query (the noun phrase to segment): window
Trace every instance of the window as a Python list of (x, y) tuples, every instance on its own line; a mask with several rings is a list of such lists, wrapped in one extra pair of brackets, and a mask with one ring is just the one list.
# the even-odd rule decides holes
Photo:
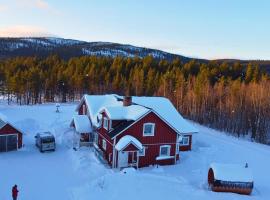
[(102, 142), (102, 147), (105, 151), (106, 149), (106, 140), (103, 139)]
[(142, 150), (138, 152), (138, 156), (145, 156), (145, 148), (144, 146)]
[(170, 150), (171, 146), (169, 145), (162, 145), (164, 146), (160, 146), (160, 156), (170, 156)]
[(109, 120), (105, 117), (104, 116), (103, 124), (103, 128), (106, 128), (104, 129), (109, 130)]
[(145, 123), (143, 127), (143, 136), (154, 136), (155, 126), (155, 124), (153, 123)]
[(180, 141), (180, 145), (184, 146), (188, 146), (189, 144), (189, 136), (182, 136), (182, 140)]

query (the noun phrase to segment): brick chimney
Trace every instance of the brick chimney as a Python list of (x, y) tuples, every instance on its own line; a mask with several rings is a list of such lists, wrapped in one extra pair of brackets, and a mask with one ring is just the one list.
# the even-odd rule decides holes
[(130, 96), (125, 96), (123, 100), (123, 106), (128, 106), (132, 105), (132, 97)]

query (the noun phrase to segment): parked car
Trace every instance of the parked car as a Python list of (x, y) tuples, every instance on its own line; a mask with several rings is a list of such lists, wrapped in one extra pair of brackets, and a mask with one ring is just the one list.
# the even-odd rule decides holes
[(53, 136), (50, 132), (44, 132), (42, 133), (37, 133), (36, 137), (35, 135), (36, 142), (36, 146), (39, 148), (40, 152), (49, 151), (55, 151), (56, 147), (55, 140), (54, 134)]

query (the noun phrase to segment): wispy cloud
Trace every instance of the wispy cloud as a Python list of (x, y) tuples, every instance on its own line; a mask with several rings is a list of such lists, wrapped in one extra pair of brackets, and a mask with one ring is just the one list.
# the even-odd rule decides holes
[(14, 1), (13, 5), (22, 8), (22, 7), (24, 8), (37, 9), (49, 12), (53, 14), (58, 14), (60, 13), (57, 9), (52, 6), (45, 0), (14, 0)]
[(34, 2), (36, 7), (42, 9), (51, 9), (51, 8), (48, 3), (49, 2), (47, 2), (43, 0), (37, 0)]
[(1, 28), (0, 29), (0, 37), (50, 37), (57, 36), (48, 32), (44, 29), (40, 27), (31, 26), (21, 25), (15, 25), (17, 26), (12, 26)]

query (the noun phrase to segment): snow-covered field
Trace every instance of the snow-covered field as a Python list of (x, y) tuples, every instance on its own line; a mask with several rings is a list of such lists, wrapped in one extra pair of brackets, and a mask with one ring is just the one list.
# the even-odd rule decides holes
[[(234, 138), (210, 129), (196, 125), (200, 132), (194, 136), (192, 152), (181, 152), (181, 160), (178, 164), (173, 166), (151, 167), (138, 170), (129, 170), (125, 173), (109, 169), (98, 161), (91, 150), (86, 148), (78, 151), (73, 151), (71, 139), (72, 133), (69, 127), (70, 122), (75, 109), (76, 104), (65, 104), (60, 107), (60, 113), (56, 113), (54, 104), (31, 106), (7, 106), (3, 102), (0, 106), (0, 113), (4, 114), (14, 124), (25, 132), (24, 141), (25, 147), (18, 152), (0, 153), (0, 200), (6, 200), (11, 199), (11, 187), (16, 183), (20, 191), (19, 200), (78, 200), (97, 199), (101, 200), (148, 199), (164, 200), (185, 199), (191, 200), (198, 199), (233, 200), (252, 199), (265, 200), (270, 199), (270, 147)], [(253, 170), (255, 187), (251, 196), (247, 196), (229, 193), (215, 193), (208, 190), (207, 183), (207, 172), (210, 162), (236, 163), (244, 165), (247, 161)], [(34, 145), (34, 135), (39, 131), (51, 131), (57, 138), (57, 151), (49, 153), (40, 153)]]

